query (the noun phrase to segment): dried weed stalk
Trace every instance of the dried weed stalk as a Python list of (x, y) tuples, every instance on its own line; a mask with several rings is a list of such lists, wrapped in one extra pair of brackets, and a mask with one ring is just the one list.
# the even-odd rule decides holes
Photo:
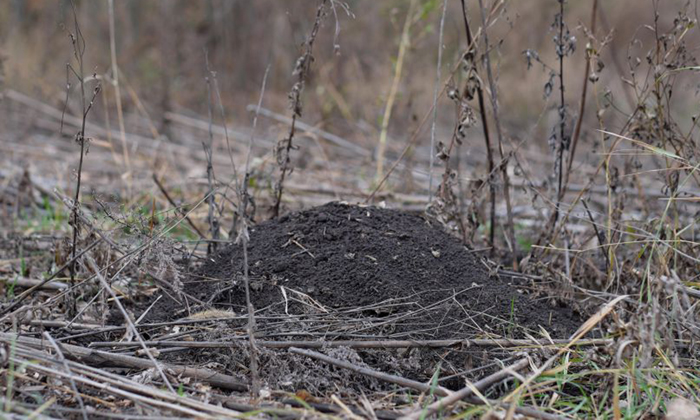
[(490, 221), (489, 242), (492, 254), (495, 247), (496, 210), (495, 208), (496, 198), (495, 181), (493, 178), (495, 175), (495, 167), (489, 128), (481, 82), (476, 69), (476, 43), (472, 36), (472, 32), (470, 28), (465, 0), (461, 0), (462, 14), (464, 22), (465, 32), (468, 47), (468, 51), (464, 59), (464, 67), (468, 75), (466, 85), (462, 94), (460, 106), (459, 123), (457, 129), (457, 134), (463, 137), (465, 134), (464, 130), (475, 123), (473, 116), (473, 110), (468, 102), (472, 100), (475, 93), (477, 98), (484, 137), (488, 163), (488, 178), (487, 182), (489, 186), (490, 200)]
[(586, 46), (586, 62), (583, 73), (580, 99), (577, 118), (571, 142), (570, 150), (568, 158), (563, 189), (560, 195), (563, 197), (566, 193), (577, 146), (579, 141), (585, 113), (588, 87), (589, 83), (596, 83), (599, 77), (598, 74), (602, 69), (602, 67), (591, 73), (591, 63), (594, 62), (599, 65), (603, 63), (598, 59), (598, 53), (594, 47), (595, 36), (598, 11), (598, 0), (593, 0), (592, 5), (589, 29), (585, 29), (589, 42)]
[(433, 174), (435, 153), (433, 152), (435, 149), (435, 141), (437, 117), (437, 104), (438, 96), (441, 80), (442, 52), (443, 54), (443, 39), (445, 16), (446, 16), (447, 0), (443, 0), (439, 27), (438, 46), (438, 56), (436, 68), (436, 75), (433, 99), (433, 117), (431, 127), (430, 157), (429, 170), (429, 185), (428, 189), (429, 195), (429, 201), (432, 201), (433, 187)]
[(556, 183), (556, 188), (553, 211), (545, 228), (536, 243), (539, 245), (543, 242), (553, 240), (554, 232), (560, 217), (561, 204), (564, 194), (564, 156), (570, 145), (571, 135), (568, 122), (569, 116), (565, 96), (565, 86), (564, 59), (574, 53), (576, 48), (576, 37), (572, 35), (564, 20), (565, 0), (559, 0), (559, 11), (555, 14), (554, 21), (549, 29), (555, 33), (552, 39), (554, 44), (557, 58), (557, 68), (549, 65), (539, 58), (539, 54), (534, 50), (528, 49), (524, 51), (528, 69), (532, 67), (534, 61), (541, 64), (544, 69), (549, 71), (549, 78), (544, 87), (544, 98), (548, 99), (552, 94), (557, 80), (558, 80), (559, 90), (558, 124), (553, 126), (549, 139), (549, 145), (555, 156), (553, 171), (553, 177)]
[(246, 298), (246, 305), (248, 313), (248, 320), (246, 329), (249, 339), (249, 355), (251, 375), (251, 392), (255, 398), (259, 395), (260, 385), (258, 358), (259, 351), (255, 342), (255, 332), (256, 328), (255, 315), (255, 310), (251, 300), (248, 252), (249, 232), (248, 227), (249, 221), (252, 217), (248, 213), (248, 207), (252, 204), (254, 212), (254, 202), (248, 190), (248, 185), (250, 181), (250, 163), (254, 138), (256, 132), (258, 117), (261, 109), (269, 71), (268, 65), (263, 78), (259, 99), (253, 119), (253, 127), (251, 131), (246, 158), (245, 171), (243, 180), (237, 187), (239, 202), (237, 217), (239, 222), (239, 229), (237, 238), (237, 242), (240, 242), (243, 250), (243, 275)]
[(557, 76), (559, 83), (560, 104), (558, 109), (559, 123), (559, 128), (558, 139), (553, 132), (549, 142), (556, 151), (555, 170), (555, 174), (557, 181), (557, 197), (554, 221), (553, 226), (557, 223), (560, 211), (559, 205), (563, 197), (564, 190), (563, 181), (564, 176), (563, 171), (564, 155), (564, 151), (569, 149), (571, 137), (568, 128), (567, 120), (569, 116), (565, 96), (565, 89), (564, 58), (574, 53), (576, 48), (576, 38), (570, 33), (569, 29), (564, 20), (564, 6), (565, 0), (558, 0), (560, 7), (559, 13), (556, 14), (552, 28), (558, 31), (553, 40), (559, 66)]
[[(505, 154), (503, 144), (503, 136), (499, 112), (498, 93), (498, 86), (493, 74), (490, 57), (490, 51), (492, 47), (489, 42), (488, 33), (489, 24), (486, 11), (483, 4), (483, 0), (479, 0), (479, 5), (482, 24), (484, 47), (483, 59), (489, 83), (489, 89), (491, 93), (491, 102), (493, 111), (493, 115), (498, 141), (498, 148), (501, 161), (498, 166), (501, 172), (503, 183), (503, 192), (507, 213), (507, 234), (506, 236), (509, 249), (513, 258), (513, 264), (517, 269), (517, 259), (515, 258), (516, 246), (516, 242), (512, 209), (510, 194), (510, 181), (508, 173), (508, 164), (509, 158)], [(499, 3), (492, 8), (492, 12), (496, 10), (503, 3)]]
[[(698, 62), (687, 42), (690, 30), (697, 26), (697, 20), (688, 13), (688, 5), (678, 13), (669, 30), (663, 30), (659, 21), (659, 2), (654, 2), (653, 44), (644, 57), (647, 71), (643, 72), (642, 59), (630, 60), (631, 80), (639, 101), (625, 128), (642, 154), (651, 155), (656, 167), (662, 168), (660, 180), (664, 185), (662, 192), (666, 197), (661, 214), (649, 222), (646, 230), (651, 244), (641, 250), (647, 264), (639, 277), (640, 299), (643, 304), (638, 309), (638, 330), (632, 336), (639, 341), (642, 366), (648, 365), (659, 346), (676, 358), (679, 351), (676, 344), (682, 340), (697, 340), (700, 332), (688, 296), (680, 279), (690, 279), (697, 276), (697, 241), (692, 233), (696, 217), (690, 218), (685, 226), (681, 215), (689, 186), (700, 187), (700, 180), (696, 134), (697, 116), (692, 116), (690, 129), (682, 129), (679, 123), (684, 117), (673, 112), (673, 92), (682, 81), (683, 73), (698, 67)], [(643, 166), (636, 158), (624, 166), (631, 172), (637, 172)], [(656, 339), (659, 335), (667, 337), (661, 343)], [(666, 330), (666, 334), (659, 334), (659, 330)]]
[(293, 115), (289, 133), (286, 137), (279, 141), (275, 148), (274, 152), (277, 163), (280, 169), (280, 175), (275, 185), (274, 194), (274, 200), (271, 213), (273, 218), (278, 217), (283, 193), (283, 186), (286, 178), (292, 171), (290, 155), (292, 150), (297, 147), (292, 143), (296, 132), (296, 125), (297, 119), (301, 117), (303, 108), (301, 96), (314, 58), (312, 54), (313, 50), (313, 45), (326, 12), (326, 4), (329, 0), (323, 0), (317, 9), (315, 20), (311, 31), (303, 47), (303, 53), (297, 60), (293, 72), (297, 79), (288, 96)]
[(86, 94), (86, 85), (84, 69), (84, 55), (86, 48), (86, 44), (78, 22), (75, 4), (71, 0), (71, 5), (74, 21), (74, 32), (69, 34), (75, 59), (77, 64), (77, 69), (70, 63), (66, 63), (66, 94), (61, 121), (61, 134), (63, 130), (63, 118), (66, 112), (71, 85), (70, 80), (72, 75), (76, 78), (80, 86), (81, 112), (82, 121), (80, 130), (75, 134), (75, 141), (80, 145), (80, 154), (78, 167), (76, 173), (76, 188), (73, 203), (73, 209), (70, 223), (73, 229), (71, 255), (72, 262), (69, 267), (71, 292), (68, 296), (69, 302), (69, 312), (73, 315), (77, 313), (77, 303), (75, 295), (73, 294), (75, 285), (77, 244), (80, 230), (80, 223), (78, 215), (80, 204), (80, 194), (84, 159), (89, 149), (89, 143), (90, 139), (85, 136), (85, 132), (87, 117), (101, 88), (99, 81), (95, 84), (89, 103)]
[[(210, 255), (216, 251), (218, 244), (220, 229), (220, 223), (217, 214), (217, 206), (215, 196), (215, 181), (214, 170), (212, 161), (213, 145), (214, 140), (213, 131), (212, 93), (211, 80), (215, 75), (209, 67), (208, 55), (205, 51), (205, 60), (207, 75), (205, 79), (207, 87), (208, 122), (209, 120), (208, 131), (208, 143), (202, 140), (202, 145), (205, 155), (207, 163), (206, 169), (208, 190), (207, 195), (208, 214), (207, 219), (212, 241), (207, 243), (207, 254)], [(222, 121), (225, 128), (227, 123)]]

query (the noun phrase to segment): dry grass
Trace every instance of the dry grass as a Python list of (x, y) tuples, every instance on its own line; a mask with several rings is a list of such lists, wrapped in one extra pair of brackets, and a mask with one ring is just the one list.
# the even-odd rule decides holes
[[(466, 47), (460, 5), (449, 1), (444, 27), (442, 81), (434, 85), (442, 1), (400, 2), (350, 2), (354, 20), (338, 0), (328, 2), (311, 58), (301, 46), (309, 38), (317, 3), (262, 1), (251, 4), (217, 1), (183, 4), (115, 2), (115, 55), (111, 54), (107, 3), (81, 3), (76, 16), (86, 40), (84, 71), (85, 97), (96, 99), (87, 118), (73, 82), (64, 116), (65, 64), (74, 55), (66, 34), (73, 31), (70, 2), (51, 9), (37, 0), (0, 8), (0, 38), (4, 60), (0, 126), (0, 280), (2, 284), (2, 327), (3, 410), (8, 417), (81, 417), (155, 414), (174, 417), (329, 417), (396, 418), (400, 415), (469, 418), (679, 418), (696, 413), (700, 398), (698, 301), (700, 293), (697, 211), (700, 194), (696, 108), (698, 23), (694, 6), (680, 2), (601, 2), (597, 30), (589, 33), (591, 1), (565, 3), (564, 19), (577, 44), (571, 54), (556, 54), (552, 37), (565, 28), (551, 25), (560, 4), (494, 1), (468, 12), (477, 47), (473, 60), (464, 66)], [(357, 382), (294, 395), (267, 388), (248, 399), (249, 348), (236, 345), (241, 356), (226, 367), (220, 359), (197, 369), (155, 363), (167, 350), (143, 334), (176, 340), (181, 328), (216, 328), (216, 320), (232, 318), (226, 313), (145, 328), (134, 318), (153, 295), (181, 291), (180, 267), (206, 259), (208, 244), (231, 242), (246, 224), (264, 220), (279, 201), (280, 213), (333, 201), (365, 202), (432, 214), (475, 249), (490, 252), (493, 271), (516, 267), (537, 291), (590, 315), (588, 321), (567, 342), (548, 342), (546, 332), (532, 345), (501, 349), (495, 379), (474, 383), (461, 376), (461, 391), (441, 387), (439, 366), (431, 383), (416, 384), (371, 368), (354, 349), (323, 355), (294, 349), (285, 359), (262, 347), (260, 358), (280, 369), (318, 369), (317, 375)], [(492, 174), (488, 172), (482, 122), (474, 117), (483, 110), (490, 125), (497, 114), (503, 133)], [(143, 347), (97, 353), (85, 345), (102, 333)], [(436, 138), (443, 166), (431, 168), (430, 127), (434, 90), (438, 89)], [(588, 95), (575, 157), (567, 166), (583, 85), (588, 82)], [(287, 109), (287, 93), (295, 83), (303, 83), (304, 114)], [(275, 151), (280, 138), (289, 140), (282, 180)], [(258, 102), (263, 78), (267, 80), (254, 134), (249, 104)], [(337, 366), (362, 368), (351, 375), (309, 361), (315, 357)], [(85, 133), (85, 153), (81, 171), (74, 133)], [(440, 189), (428, 190), (430, 172), (442, 174)], [(291, 74), (300, 53), (307, 57), (303, 74)], [(229, 332), (245, 337), (253, 327), (242, 322)], [(578, 340), (593, 332), (606, 340), (595, 343)], [(481, 59), (487, 41), (493, 74)], [(80, 208), (72, 202), (80, 172)], [(486, 107), (477, 106), (477, 88), (484, 89)], [(532, 66), (528, 71), (524, 51), (531, 50)], [(488, 191), (497, 198), (492, 216)], [(210, 158), (202, 149), (202, 138), (211, 148)], [(102, 369), (105, 359), (120, 369)], [(67, 268), (76, 262), (73, 283)], [(400, 384), (391, 389), (374, 381)]]

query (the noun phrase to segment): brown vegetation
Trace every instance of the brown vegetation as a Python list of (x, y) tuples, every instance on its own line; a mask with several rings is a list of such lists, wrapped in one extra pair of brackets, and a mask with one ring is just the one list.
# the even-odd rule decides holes
[(391, 418), (464, 417), (503, 418), (693, 418), (700, 403), (699, 278), (697, 93), (698, 4), (682, 1), (446, 0), (376, 1), (59, 1), (26, 0), (0, 4), (0, 241), (2, 410), (8, 416), (91, 418), (128, 415)]

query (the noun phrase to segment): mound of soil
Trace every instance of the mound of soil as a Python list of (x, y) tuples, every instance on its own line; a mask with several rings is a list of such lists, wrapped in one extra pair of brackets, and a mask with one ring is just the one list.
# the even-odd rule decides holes
[[(472, 336), (485, 333), (507, 335), (503, 325), (535, 331), (544, 326), (553, 337), (566, 337), (578, 327), (581, 321), (570, 309), (535, 299), (518, 288), (515, 280), (489, 276), (485, 265), (457, 239), (446, 233), (435, 223), (420, 216), (389, 209), (330, 203), (325, 205), (264, 222), (251, 228), (248, 255), (251, 284), (251, 299), (256, 310), (265, 309), (265, 313), (288, 314), (308, 313), (305, 308), (314, 307), (329, 311), (363, 307), (356, 316), (389, 317), (406, 310), (424, 314), (420, 318), (426, 326), (406, 325), (403, 330), (423, 328), (430, 324), (443, 326), (437, 335), (433, 329), (431, 337), (447, 338)], [(240, 245), (232, 245), (216, 255), (185, 283), (185, 291), (198, 299), (218, 307), (226, 307), (240, 313), (245, 312), (245, 293), (242, 275), (243, 253)], [(450, 307), (438, 315), (429, 309), (446, 306)], [(444, 316), (450, 312), (449, 322)]]

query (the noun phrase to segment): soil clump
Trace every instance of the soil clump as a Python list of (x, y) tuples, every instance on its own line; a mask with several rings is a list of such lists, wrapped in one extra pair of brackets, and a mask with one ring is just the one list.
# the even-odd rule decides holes
[[(530, 280), (500, 277), (490, 272), (487, 264), (434, 221), (419, 215), (389, 209), (330, 203), (325, 205), (264, 222), (250, 228), (248, 252), (251, 303), (255, 306), (256, 339), (265, 341), (406, 340), (542, 337), (543, 328), (551, 338), (568, 338), (583, 321), (569, 308), (531, 291), (535, 288)], [(182, 326), (178, 334), (189, 333), (197, 341), (223, 341), (231, 348), (184, 349), (162, 356), (174, 363), (213, 366), (219, 366), (221, 371), (236, 375), (250, 363), (246, 334), (246, 298), (243, 274), (243, 251), (239, 243), (222, 250), (185, 278), (181, 303), (164, 293), (145, 318), (144, 323), (188, 319), (209, 320), (192, 327)], [(447, 348), (373, 349), (325, 348), (324, 352), (361, 365), (421, 381), (429, 381), (437, 366), (441, 366), (442, 386), (461, 388), (461, 377), (477, 379), (502, 365), (494, 359), (510, 358), (507, 353), (495, 347), (462, 347)], [(320, 395), (340, 383), (357, 392), (391, 387), (358, 374), (337, 369), (281, 349), (260, 347), (258, 353), (261, 377), (270, 388), (287, 390), (306, 389)]]
[[(536, 332), (543, 326), (552, 337), (565, 338), (579, 326), (582, 321), (569, 308), (549, 303), (546, 298), (536, 298), (524, 291), (529, 286), (521, 280), (490, 275), (485, 264), (456, 238), (445, 232), (437, 223), (421, 216), (390, 209), (330, 203), (325, 205), (264, 222), (250, 228), (248, 251), (251, 301), (258, 313), (296, 315), (315, 313), (344, 313), (348, 316), (392, 319), (401, 318), (389, 328), (374, 332), (386, 337), (393, 335), (414, 338), (464, 338), (478, 336), (524, 336), (523, 331)], [(243, 277), (243, 254), (241, 245), (232, 245), (213, 257), (185, 282), (185, 291), (197, 299), (220, 309), (227, 308), (240, 315), (245, 313), (245, 293)], [(172, 315), (176, 312), (169, 308), (157, 314)], [(349, 334), (352, 328), (342, 328)]]

